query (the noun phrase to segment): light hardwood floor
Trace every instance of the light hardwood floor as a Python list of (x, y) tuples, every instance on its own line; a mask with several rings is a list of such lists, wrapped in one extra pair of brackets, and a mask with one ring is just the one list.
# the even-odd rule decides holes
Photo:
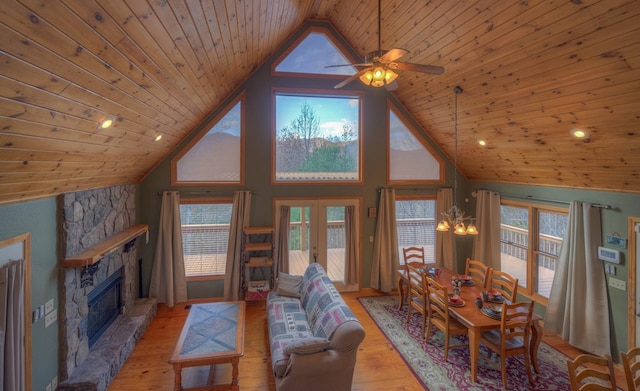
[[(168, 362), (188, 313), (183, 302), (172, 309), (160, 304), (156, 317), (109, 388), (110, 391), (150, 390), (167, 391), (173, 390), (174, 374), (172, 367)], [(422, 390), (422, 387), (396, 351), (356, 299), (361, 296), (378, 295), (376, 291), (365, 289), (357, 293), (344, 293), (343, 297), (363, 325), (367, 333), (366, 337), (359, 349), (352, 391), (404, 390)], [(240, 389), (244, 391), (276, 391), (271, 370), (265, 307), (265, 301), (247, 302), (246, 318), (245, 353), (240, 361), (239, 372)], [(545, 341), (571, 357), (575, 357), (579, 352), (555, 335), (545, 335)], [(204, 369), (192, 369), (183, 379), (190, 378), (197, 382), (206, 382), (208, 373), (203, 373)], [(626, 391), (622, 369), (618, 366), (616, 371), (618, 386)], [(218, 371), (215, 376), (228, 376), (224, 367), (221, 375)]]

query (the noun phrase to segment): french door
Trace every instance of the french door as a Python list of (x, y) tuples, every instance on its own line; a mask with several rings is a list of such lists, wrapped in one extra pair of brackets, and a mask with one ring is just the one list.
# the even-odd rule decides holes
[[(348, 262), (355, 262), (359, 270), (359, 256), (360, 252), (359, 235), (359, 199), (335, 199), (319, 199), (279, 200), (275, 201), (276, 221), (280, 221), (280, 212), (281, 206), (289, 206), (289, 273), (295, 275), (302, 275), (309, 264), (316, 262), (321, 264), (327, 272), (329, 277), (339, 291), (355, 291), (359, 289), (359, 273), (356, 273), (358, 281), (347, 283), (345, 278)], [(344, 221), (347, 207), (355, 207), (354, 220), (351, 224)], [(356, 259), (350, 258), (348, 254), (349, 246), (355, 249)]]

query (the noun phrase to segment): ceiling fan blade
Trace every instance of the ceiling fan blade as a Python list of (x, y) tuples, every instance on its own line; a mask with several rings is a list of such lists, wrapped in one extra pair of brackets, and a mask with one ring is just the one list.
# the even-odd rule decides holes
[(354, 80), (358, 78), (368, 70), (368, 68), (366, 69), (364, 69), (355, 74), (351, 76), (334, 86), (334, 89), (338, 89), (348, 84)]
[(345, 67), (349, 66), (354, 67), (369, 67), (373, 65), (370, 63), (355, 63), (353, 64), (346, 64), (332, 65), (328, 65), (323, 68)]
[(378, 59), (380, 62), (385, 63), (392, 62), (402, 57), (408, 53), (409, 53), (409, 51), (404, 49), (399, 48), (395, 48), (388, 51)]
[(419, 72), (438, 75), (442, 74), (444, 72), (444, 68), (437, 66), (421, 64), (408, 63), (400, 62), (395, 62), (397, 63), (389, 64), (389, 67), (392, 69), (403, 70)]
[(397, 80), (394, 80), (390, 83), (385, 85), (386, 90), (391, 91), (396, 90), (399, 86), (399, 82), (398, 84)]

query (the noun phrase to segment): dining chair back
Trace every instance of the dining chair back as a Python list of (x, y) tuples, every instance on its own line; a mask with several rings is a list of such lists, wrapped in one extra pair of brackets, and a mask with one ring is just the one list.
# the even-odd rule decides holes
[(626, 381), (628, 390), (640, 390), (640, 347), (635, 347), (630, 349), (626, 352), (621, 352), (622, 363), (624, 368)]
[(489, 272), (489, 280), (486, 288), (496, 290), (501, 293), (503, 297), (513, 303), (517, 300), (518, 279), (513, 277), (506, 272), (501, 271), (491, 268)]
[(427, 295), (425, 287), (426, 283), (426, 277), (421, 262), (411, 262), (406, 265), (408, 273), (408, 306), (406, 322), (409, 323), (411, 319), (412, 310), (415, 310), (421, 314), (421, 336), (424, 336), (426, 324), (427, 310)]
[[(501, 318), (500, 329), (493, 329), (481, 332), (480, 343), (484, 345), (490, 350), (500, 355), (500, 367), (502, 374), (503, 387), (507, 389), (506, 357), (523, 354), (529, 383), (533, 386), (533, 379), (531, 369), (529, 346), (530, 336), (530, 327), (533, 311), (534, 301), (509, 304), (504, 302), (500, 306), (494, 305), (493, 308), (500, 310)], [(494, 361), (487, 359), (488, 364), (494, 365)]]
[(573, 360), (567, 360), (567, 364), (568, 368), (571, 391), (613, 391), (617, 390), (615, 382), (615, 376), (612, 359), (608, 354), (603, 357), (587, 353), (579, 355)]
[(447, 287), (426, 275), (426, 287), (428, 300), (427, 325), (427, 329), (425, 339), (428, 343), (431, 336), (433, 325), (444, 333), (444, 360), (447, 361), (449, 349), (454, 348), (468, 347), (467, 343), (450, 344), (450, 337), (457, 335), (463, 335), (468, 334), (468, 329), (456, 319), (450, 316), (449, 311), (449, 297)]
[[(398, 278), (398, 288), (400, 297), (399, 310), (403, 307), (405, 300), (408, 302), (409, 296), (409, 288), (408, 290), (409, 281), (407, 264), (414, 262), (421, 263), (424, 267), (425, 263), (424, 252), (424, 247), (417, 247), (413, 246), (411, 247), (403, 247), (403, 255), (402, 264), (400, 264), (397, 272)], [(403, 286), (407, 287), (407, 291), (404, 291)]]
[(471, 259), (467, 257), (466, 261), (465, 274), (471, 277), (475, 284), (483, 288), (486, 288), (486, 285), (489, 278), (490, 268), (481, 261)]
[(403, 247), (403, 259), (405, 264), (412, 262), (416, 262), (425, 263), (424, 251), (424, 247), (415, 247)]

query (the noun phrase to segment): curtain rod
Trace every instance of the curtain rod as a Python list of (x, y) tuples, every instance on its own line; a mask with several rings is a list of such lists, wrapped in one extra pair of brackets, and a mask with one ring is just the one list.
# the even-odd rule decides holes
[(397, 191), (424, 191), (428, 189), (422, 188), (401, 188), (383, 187), (379, 187), (378, 189), (377, 187), (377, 192), (380, 192), (385, 189), (393, 189)]
[[(214, 191), (210, 190), (206, 190), (204, 191), (177, 191), (182, 195), (187, 195), (208, 194), (213, 194), (228, 193), (228, 191), (222, 190)], [(161, 196), (163, 193), (163, 191), (158, 191), (156, 195)], [(252, 191), (250, 192), (253, 194), (257, 194), (256, 192)]]
[[(534, 197), (530, 195), (523, 196), (519, 195), (502, 194), (500, 195), (505, 197), (512, 198), (516, 198), (530, 200), (546, 202), (562, 204), (570, 205), (570, 202), (564, 201), (555, 200), (539, 198)], [(613, 208), (609, 205), (602, 204), (598, 203), (599, 204), (592, 204), (593, 207), (596, 207), (604, 209), (611, 209)]]

